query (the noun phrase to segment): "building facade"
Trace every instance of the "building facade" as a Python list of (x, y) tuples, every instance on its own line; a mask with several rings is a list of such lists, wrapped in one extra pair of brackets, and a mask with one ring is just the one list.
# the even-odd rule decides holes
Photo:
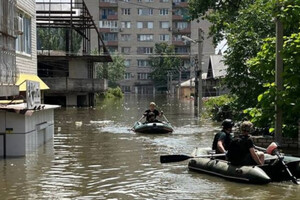
[(95, 93), (99, 93), (106, 90), (107, 84), (106, 80), (101, 80), (96, 77), (95, 68), (95, 63), (100, 63), (111, 62), (112, 60), (103, 42), (98, 29), (93, 20), (89, 10), (86, 5), (84, 0), (67, 0), (63, 1), (47, 0), (36, 0), (37, 25), (38, 41), (37, 50), (38, 48), (38, 74), (42, 79), (51, 89), (45, 92), (45, 103), (58, 104), (64, 106), (94, 106), (95, 102)]
[[(204, 62), (208, 64), (208, 55), (214, 53), (214, 47), (211, 39), (206, 38), (208, 31), (209, 23), (201, 20), (189, 22), (187, 14), (188, 5), (187, 0), (124, 0), (120, 1), (114, 0), (101, 0), (97, 1), (89, 1), (87, 4), (93, 14), (95, 22), (98, 18), (98, 25), (104, 41), (109, 51), (121, 54), (125, 57), (126, 71), (124, 76), (124, 80), (120, 81), (120, 85), (125, 93), (145, 94), (151, 94), (155, 93), (154, 83), (151, 79), (151, 68), (149, 64), (149, 57), (154, 55), (154, 49), (155, 43), (165, 42), (174, 45), (176, 54), (179, 55), (183, 62), (182, 70), (176, 74), (170, 74), (173, 86), (179, 82), (189, 79), (193, 72), (191, 58), (198, 54), (197, 44), (193, 44), (183, 40), (182, 36), (187, 36), (197, 40), (198, 34), (198, 28), (202, 28), (205, 32), (204, 51)], [(175, 87), (173, 87), (169, 90), (175, 91)]]

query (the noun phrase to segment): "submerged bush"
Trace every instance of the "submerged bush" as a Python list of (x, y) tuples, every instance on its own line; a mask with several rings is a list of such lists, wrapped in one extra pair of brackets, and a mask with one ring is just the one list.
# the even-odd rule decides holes
[(121, 88), (119, 87), (115, 87), (117, 88), (110, 88), (103, 94), (104, 98), (123, 98), (124, 94), (123, 95)]

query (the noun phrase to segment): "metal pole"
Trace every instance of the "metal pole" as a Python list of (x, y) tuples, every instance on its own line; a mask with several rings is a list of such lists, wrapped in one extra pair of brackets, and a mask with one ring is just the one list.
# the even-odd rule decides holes
[(200, 27), (198, 30), (198, 70), (196, 75), (198, 78), (198, 111), (198, 115), (196, 115), (200, 117), (202, 110), (202, 92), (203, 94), (202, 87), (202, 64), (203, 46), (203, 31)]
[(197, 116), (198, 116), (198, 74), (197, 76), (199, 66), (198, 65), (198, 59), (199, 58), (195, 59), (195, 85), (194, 100), (194, 115)]
[(278, 101), (282, 101), (282, 97), (278, 93), (282, 91), (283, 89), (283, 80), (282, 76), (283, 70), (283, 59), (281, 55), (283, 48), (283, 27), (282, 23), (278, 17), (276, 20), (276, 50), (275, 77), (275, 81), (277, 89), (276, 103), (275, 108), (275, 141), (279, 143), (280, 144), (282, 144), (282, 108), (278, 105)]

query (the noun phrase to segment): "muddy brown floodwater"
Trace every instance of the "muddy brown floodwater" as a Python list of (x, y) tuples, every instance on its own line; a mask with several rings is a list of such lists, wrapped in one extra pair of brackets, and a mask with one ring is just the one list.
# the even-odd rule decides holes
[[(121, 100), (102, 101), (94, 108), (75, 108), (59, 109), (55, 111), (55, 134), (54, 139), (25, 157), (0, 160), (0, 199), (122, 199), (126, 200), (137, 199), (280, 199), (300, 199), (300, 187), (289, 182), (273, 183), (266, 185), (254, 185), (235, 183), (216, 177), (189, 171), (187, 167), (187, 161), (167, 164), (160, 164), (159, 157), (164, 154), (188, 154), (196, 147), (206, 147), (211, 146), (213, 135), (220, 128), (218, 124), (206, 121), (200, 123), (193, 117), (193, 102), (188, 100), (181, 100), (159, 96), (153, 97), (127, 96)], [(150, 135), (136, 134), (129, 131), (135, 120), (139, 119), (144, 110), (148, 107), (149, 101), (155, 101), (175, 128), (175, 132), (167, 135)]]

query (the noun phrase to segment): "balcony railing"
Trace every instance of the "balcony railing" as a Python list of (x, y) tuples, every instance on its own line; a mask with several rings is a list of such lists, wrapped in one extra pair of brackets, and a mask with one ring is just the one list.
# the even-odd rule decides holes
[(58, 77), (42, 77), (42, 79), (49, 87), (51, 92), (57, 92), (59, 93), (64, 92), (62, 93), (69, 92), (102, 92), (106, 90), (107, 88), (107, 80), (99, 79), (78, 78)]

